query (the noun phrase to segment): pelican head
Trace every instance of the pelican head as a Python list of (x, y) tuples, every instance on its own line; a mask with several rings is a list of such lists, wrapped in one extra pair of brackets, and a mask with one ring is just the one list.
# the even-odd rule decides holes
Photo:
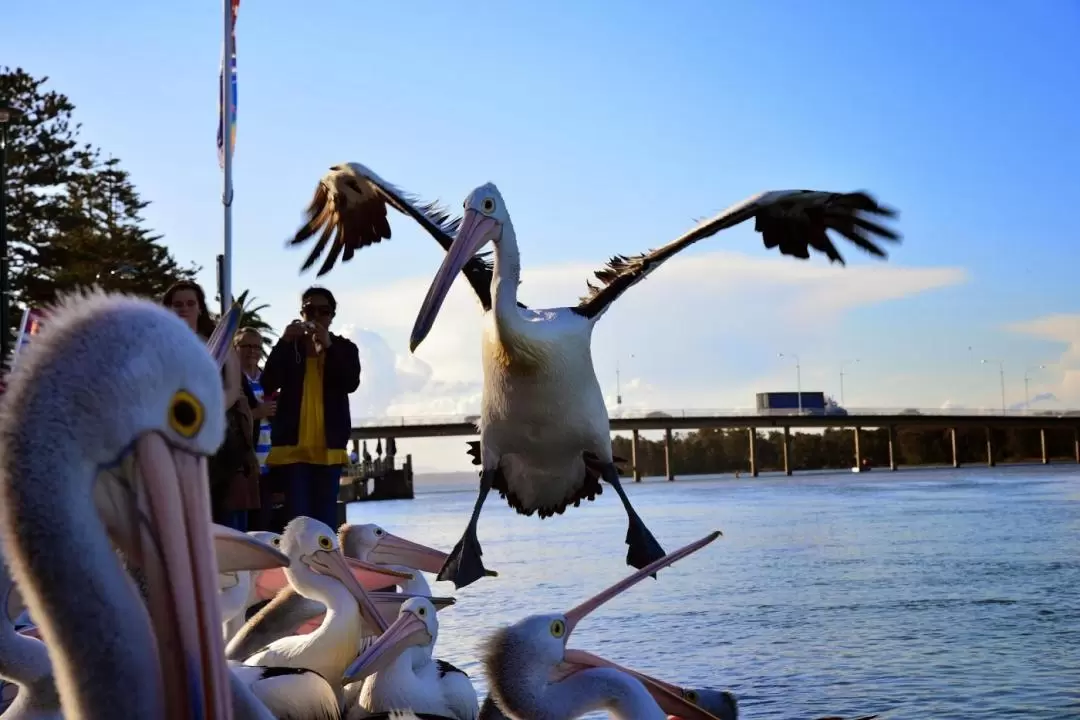
[[(654, 562), (564, 613), (534, 615), (496, 632), (488, 642), (484, 662), (490, 684), (490, 692), (499, 706), (515, 715), (532, 717), (550, 710), (553, 714), (576, 717), (587, 708), (597, 709), (612, 699), (604, 695), (619, 686), (640, 701), (643, 689), (663, 711), (686, 720), (716, 720), (715, 716), (685, 699), (676, 687), (638, 672), (627, 669), (587, 652), (567, 648), (568, 639), (582, 620), (602, 605), (657, 571), (689, 555), (715, 540), (721, 533), (715, 532)], [(552, 683), (553, 674), (563, 678), (560, 682)]]
[(346, 525), (339, 530), (339, 540), (342, 548), (347, 555), (380, 565), (395, 565), (433, 573), (438, 573), (447, 557), (446, 553), (392, 534), (375, 524)]
[(504, 229), (510, 226), (510, 219), (504, 200), (494, 183), (487, 183), (471, 191), (464, 203), (464, 214), (454, 240), (433, 280), (415, 322), (410, 341), (410, 350), (414, 351), (429, 333), (454, 280), (467, 262), (480, 250), (490, 242), (498, 245), (503, 236)]
[[(287, 524), (281, 539), (281, 550), (291, 559), (291, 564), (284, 571), (290, 583), (304, 595), (309, 588), (312, 593), (312, 599), (328, 604), (329, 591), (328, 583), (338, 582), (346, 587), (358, 602), (361, 615), (366, 623), (384, 633), (388, 626), (375, 604), (355, 576), (356, 571), (366, 571), (380, 576), (390, 572), (371, 564), (348, 557), (342, 554), (337, 537), (327, 525), (311, 517), (299, 516)], [(401, 573), (392, 573), (390, 577), (398, 577)]]
[(345, 671), (346, 682), (355, 682), (383, 669), (396, 659), (406, 648), (430, 646), (436, 642), (438, 635), (438, 623), (435, 606), (428, 598), (421, 596), (414, 596), (401, 605), (397, 619), (363, 652), (354, 661)]
[[(217, 604), (218, 569), (211, 526), (206, 460), (222, 444), (225, 428), (224, 398), (218, 360), (178, 317), (157, 303), (91, 291), (64, 299), (51, 313), (50, 322), (27, 349), (13, 373), (0, 414), (0, 531), (14, 576), (52, 654), (58, 688), (65, 710), (81, 717), (100, 717), (105, 708), (116, 716), (173, 718), (199, 716), (210, 720), (230, 717), (229, 681)], [(113, 551), (110, 538), (146, 579), (147, 597), (145, 606)]]

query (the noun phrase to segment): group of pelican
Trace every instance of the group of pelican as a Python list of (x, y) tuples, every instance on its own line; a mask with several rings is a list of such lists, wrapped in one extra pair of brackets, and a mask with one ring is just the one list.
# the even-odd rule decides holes
[[(464, 536), (449, 555), (391, 534), (376, 525), (345, 525), (337, 532), (311, 517), (294, 518), (280, 533), (240, 533), (211, 523), (205, 461), (223, 441), (225, 412), (220, 373), (242, 310), (235, 303), (206, 345), (166, 308), (144, 300), (92, 291), (62, 299), (13, 372), (0, 408), (0, 548), (5, 563), (0, 585), (0, 667), (8, 718), (150, 718), (218, 720), (237, 718), (462, 718), (570, 719), (601, 709), (618, 718), (708, 720), (736, 718), (735, 699), (723, 691), (680, 688), (566, 645), (573, 629), (601, 604), (714, 541), (720, 532), (665, 554), (624, 493), (611, 451), (608, 419), (590, 358), (591, 327), (614, 298), (685, 246), (752, 217), (768, 246), (802, 258), (811, 246), (842, 262), (825, 231), (832, 228), (875, 254), (884, 255), (867, 234), (897, 238), (862, 214), (892, 214), (863, 193), (772, 192), (748, 200), (655, 252), (613, 259), (581, 305), (533, 311), (517, 302), (520, 263), (510, 218), (498, 189), (488, 183), (468, 195), (462, 220), (414, 200), (357, 163), (334, 167), (318, 186), (308, 221), (294, 243), (323, 230), (307, 268), (337, 233), (322, 272), (363, 246), (389, 237), (387, 206), (412, 216), (446, 248), (446, 257), (421, 307), (411, 343), (413, 350), (429, 331), (454, 277), (461, 271), (471, 281), (485, 311), (483, 405), (480, 423), (480, 493)], [(638, 571), (568, 612), (532, 616), (494, 633), (481, 657), (490, 688), (482, 706), (467, 674), (435, 657), (439, 611), (454, 604), (453, 598), (433, 597), (423, 571), (461, 587), (494, 573), (482, 566), (476, 528), (485, 495), (494, 487), (522, 514), (548, 517), (601, 493), (601, 479), (616, 489), (629, 519), (627, 563)], [(489, 242), (496, 246), (493, 266), (477, 253)]]

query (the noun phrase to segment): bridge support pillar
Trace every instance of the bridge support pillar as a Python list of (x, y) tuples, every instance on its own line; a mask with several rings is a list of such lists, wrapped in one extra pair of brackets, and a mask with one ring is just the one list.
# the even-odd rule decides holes
[(993, 436), (993, 432), (991, 427), (987, 426), (985, 430), (986, 434), (986, 445), (987, 463), (988, 467), (994, 467), (996, 464), (994, 455)]
[(665, 461), (666, 475), (668, 482), (675, 480), (672, 467), (672, 430), (669, 428), (665, 428)]
[(861, 469), (862, 465), (862, 458), (860, 446), (860, 442), (861, 428), (857, 427), (853, 427), (853, 434), (855, 467)]
[[(757, 433), (755, 427), (748, 428), (749, 448), (749, 468), (752, 477), (759, 477), (759, 472), (756, 463), (756, 445)], [(1080, 428), (1078, 428), (1077, 453), (1078, 463), (1080, 463)]]
[(631, 458), (633, 477), (634, 482), (641, 482), (642, 477), (638, 462), (639, 431), (635, 429), (632, 430), (631, 447)]
[(887, 436), (888, 452), (890, 471), (897, 471), (897, 465), (895, 457), (895, 451), (894, 447), (895, 439), (895, 426), (891, 425), (887, 427)]
[(787, 476), (792, 476), (792, 470), (790, 460), (791, 436), (790, 427), (786, 426), (783, 429), (783, 457), (784, 471)]
[(958, 452), (956, 428), (950, 428), (950, 434), (952, 457), (952, 466), (956, 468), (960, 467)]
[(1041, 460), (1042, 464), (1049, 464), (1049, 458), (1048, 454), (1045, 428), (1040, 428), (1040, 438)]

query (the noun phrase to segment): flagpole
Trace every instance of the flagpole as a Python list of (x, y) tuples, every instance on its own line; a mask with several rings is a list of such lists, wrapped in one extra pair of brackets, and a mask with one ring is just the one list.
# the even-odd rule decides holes
[(233, 195), (232, 172), (232, 109), (235, 103), (233, 92), (233, 66), (232, 61), (234, 50), (232, 0), (223, 0), (224, 16), (224, 52), (221, 77), (222, 85), (221, 94), (222, 100), (221, 124), (223, 144), (223, 257), (220, 286), (221, 298), (221, 313), (224, 314), (229, 306), (232, 296), (231, 288), (232, 246), (232, 207)]

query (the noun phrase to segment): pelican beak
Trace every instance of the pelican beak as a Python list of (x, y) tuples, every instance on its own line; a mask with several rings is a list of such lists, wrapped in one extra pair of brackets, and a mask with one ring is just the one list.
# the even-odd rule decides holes
[[(388, 624), (356, 576), (357, 572), (364, 571), (374, 576), (392, 573), (399, 577), (405, 574), (387, 570), (344, 556), (340, 551), (336, 550), (319, 550), (300, 559), (316, 572), (338, 579), (351, 592), (358, 602), (361, 615), (366, 623), (382, 632), (386, 631)], [(385, 587), (385, 576), (374, 581)]]
[(680, 720), (723, 720), (687, 700), (681, 688), (636, 671), (625, 668), (605, 659), (584, 651), (567, 649), (564, 654), (564, 662), (579, 670), (591, 668), (607, 668), (616, 670), (635, 678), (641, 683), (663, 711)]
[(230, 573), (246, 570), (262, 570), (287, 567), (290, 563), (288, 556), (250, 535), (222, 525), (212, 524), (214, 547), (220, 573)]
[(412, 612), (403, 613), (364, 651), (363, 651), (344, 672), (344, 684), (356, 682), (383, 669), (410, 646), (422, 646), (432, 642), (432, 637), (425, 623)]
[(663, 557), (599, 593), (564, 614), (566, 621), (565, 639), (568, 639), (571, 633), (581, 620), (605, 603), (651, 575), (690, 555), (716, 540), (721, 535), (720, 531), (714, 531), (703, 538), (687, 545)]
[[(393, 585), (398, 585), (414, 577), (411, 573), (398, 571), (368, 563), (343, 555), (344, 560), (349, 566), (355, 580), (366, 590), (373, 590)], [(264, 600), (273, 598), (279, 591), (290, 585), (282, 569), (272, 568), (259, 573), (256, 579), (256, 588), (258, 596)]]
[(123, 548), (126, 557), (141, 568), (147, 585), (147, 608), (155, 632), (162, 674), (164, 718), (200, 717), (206, 720), (232, 720), (232, 709), (229, 674), (225, 658), (218, 599), (219, 572), (210, 520), (211, 514), (205, 458), (171, 446), (163, 436), (149, 432), (138, 438), (121, 468), (137, 492), (94, 494), (104, 520), (126, 542)]
[(19, 634), (24, 636), (42, 640), (39, 629), (35, 624), (34, 626), (29, 626), (18, 630)]
[(454, 240), (433, 280), (414, 324), (410, 341), (410, 351), (414, 352), (428, 335), (449, 290), (456, 276), (477, 251), (494, 238), (500, 230), (500, 222), (473, 209), (467, 209)]
[(369, 561), (382, 565), (395, 565), (418, 569), (425, 572), (438, 573), (448, 557), (446, 553), (386, 532), (368, 555)]
[[(399, 615), (401, 606), (406, 601), (419, 595), (409, 593), (378, 591), (373, 591), (368, 594), (388, 624), (392, 623)], [(427, 598), (438, 611), (455, 604), (456, 600), (450, 597), (430, 597)]]

